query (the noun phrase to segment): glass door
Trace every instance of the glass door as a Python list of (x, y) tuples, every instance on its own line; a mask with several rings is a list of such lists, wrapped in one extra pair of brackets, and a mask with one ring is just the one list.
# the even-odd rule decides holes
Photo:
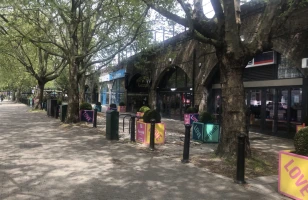
[(262, 91), (259, 89), (256, 89), (248, 91), (248, 96), (250, 92), (250, 101), (249, 105), (250, 107), (250, 127), (253, 129), (258, 129), (258, 131), (261, 127), (261, 99)]
[(276, 115), (277, 117), (276, 111), (277, 109), (275, 105), (276, 99), (276, 89), (266, 89), (266, 103), (265, 120), (265, 129), (266, 131), (274, 133), (275, 131), (275, 126), (274, 128), (275, 123)]
[(277, 122), (277, 133), (279, 134), (286, 135), (288, 131), (288, 102), (289, 96), (288, 89), (278, 89), (278, 103), (277, 107), (278, 111)]
[(302, 88), (291, 88), (291, 93), (290, 91), (291, 96), (290, 109), (290, 136), (291, 138), (293, 133), (294, 135), (296, 131), (296, 125), (297, 125), (301, 124), (302, 118)]

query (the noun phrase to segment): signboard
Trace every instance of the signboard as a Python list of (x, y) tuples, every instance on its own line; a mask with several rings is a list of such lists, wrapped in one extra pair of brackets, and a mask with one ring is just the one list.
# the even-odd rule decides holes
[(126, 70), (125, 69), (121, 69), (115, 72), (110, 73), (109, 76), (110, 74), (110, 80), (118, 79), (126, 76), (125, 75)]
[(141, 122), (137, 121), (137, 129), (136, 140), (139, 142), (144, 143), (145, 141), (146, 127), (146, 123)]
[(92, 110), (81, 110), (80, 113), (80, 121), (92, 122), (91, 123), (93, 122), (94, 115), (94, 111)]
[(276, 53), (274, 51), (270, 51), (268, 52), (264, 52), (260, 54), (257, 54), (252, 61), (248, 62), (247, 66), (246, 67), (246, 68), (253, 67), (261, 66), (265, 65), (276, 64)]
[(192, 124), (194, 122), (198, 122), (199, 116), (199, 114), (198, 113), (194, 113), (192, 114), (184, 114), (184, 124)]
[(279, 173), (278, 188), (279, 192), (285, 195), (294, 199), (301, 200), (303, 200), (308, 199), (308, 158), (304, 156), (302, 156), (288, 152), (289, 151), (281, 151), (279, 154)]
[(99, 82), (106, 82), (110, 80), (110, 75), (108, 74), (106, 74), (99, 77)]
[(217, 124), (206, 124), (205, 127), (203, 139), (204, 142), (219, 142), (219, 140), (220, 126)]
[(203, 137), (204, 123), (194, 122), (192, 126), (192, 134), (193, 136), (192, 135), (193, 140), (203, 141)]
[[(165, 140), (165, 125), (162, 123), (156, 123), (155, 126), (155, 136), (154, 143), (157, 144), (164, 144)], [(147, 133), (146, 138), (146, 143), (149, 144), (150, 142), (150, 134), (151, 124), (149, 123), (147, 123), (146, 129)]]

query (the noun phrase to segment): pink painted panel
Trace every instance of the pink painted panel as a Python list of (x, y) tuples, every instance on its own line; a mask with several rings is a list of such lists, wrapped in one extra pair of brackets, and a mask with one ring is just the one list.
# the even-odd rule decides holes
[(137, 141), (143, 143), (145, 142), (146, 134), (146, 123), (141, 122), (137, 121), (137, 125), (136, 130), (137, 130), (136, 139)]

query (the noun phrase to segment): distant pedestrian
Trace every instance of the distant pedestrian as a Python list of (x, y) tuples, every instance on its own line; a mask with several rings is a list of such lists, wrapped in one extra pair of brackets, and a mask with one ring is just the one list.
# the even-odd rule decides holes
[(2, 102), (4, 98), (3, 93), (1, 96), (1, 102)]

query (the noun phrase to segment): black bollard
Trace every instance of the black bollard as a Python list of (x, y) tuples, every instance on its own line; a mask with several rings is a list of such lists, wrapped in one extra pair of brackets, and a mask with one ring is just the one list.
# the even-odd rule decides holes
[(94, 113), (93, 126), (95, 129), (97, 126), (97, 109), (94, 109)]
[(236, 176), (236, 180), (235, 182), (239, 184), (245, 184), (245, 165), (245, 143), (246, 135), (242, 133), (238, 135), (238, 142), (237, 159), (237, 167)]
[(188, 163), (189, 161), (189, 156), (190, 140), (190, 134), (191, 124), (185, 124), (185, 136), (184, 143), (183, 156), (182, 163)]
[(150, 122), (151, 122), (150, 137), (150, 150), (154, 150), (155, 146), (154, 148), (154, 144), (155, 130), (155, 119), (151, 119)]
[(137, 117), (133, 114), (131, 117), (131, 130), (130, 128), (131, 140), (133, 142), (135, 142), (135, 118)]

